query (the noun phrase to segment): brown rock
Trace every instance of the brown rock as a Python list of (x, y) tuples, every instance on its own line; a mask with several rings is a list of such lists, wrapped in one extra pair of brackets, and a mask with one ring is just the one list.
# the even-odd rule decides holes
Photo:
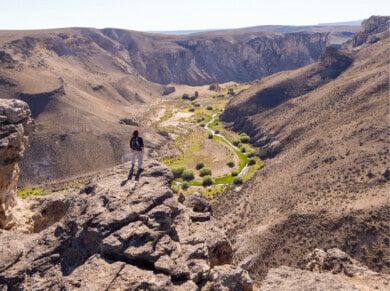
[(16, 194), (17, 196), (17, 186), (19, 175), (19, 168), (18, 163), (22, 158), (27, 147), (28, 147), (31, 135), (34, 128), (34, 124), (30, 117), (31, 113), (26, 103), (22, 101), (14, 99), (0, 99), (0, 182), (0, 228), (9, 229), (14, 226), (16, 222), (14, 217), (13, 210), (17, 203)]
[(208, 200), (202, 196), (202, 194), (196, 192), (187, 196), (183, 204), (189, 208), (196, 212), (207, 212), (211, 211), (211, 208)]
[[(232, 262), (232, 252), (226, 236), (216, 225), (212, 217), (205, 221), (192, 222), (191, 215), (195, 212), (178, 203), (169, 187), (172, 176), (167, 168), (154, 161), (148, 160), (137, 184), (132, 180), (123, 185), (123, 179), (127, 177), (129, 166), (125, 164), (98, 174), (89, 185), (80, 190), (76, 189), (60, 194), (28, 199), (29, 205), (40, 205), (28, 209), (32, 211), (42, 211), (34, 214), (37, 233), (29, 234), (20, 234), (3, 230), (0, 236), (0, 249), (6, 248), (8, 252), (0, 252), (0, 288), (33, 289), (134, 290), (196, 290), (218, 278), (241, 277), (242, 269), (226, 267), (218, 270), (218, 276), (209, 276), (211, 266)], [(62, 206), (63, 212), (51, 213)], [(228, 271), (229, 275), (224, 276), (224, 270)]]
[(281, 266), (281, 267), (270, 269), (265, 279), (262, 283), (260, 289), (263, 291), (286, 290), (292, 291), (311, 290), (327, 290), (350, 291), (354, 291), (358, 290), (353, 284), (341, 281), (339, 278), (329, 273), (323, 274), (313, 273), (309, 271), (301, 270), (285, 266)]
[(236, 266), (230, 265), (223, 265), (221, 266), (217, 266), (211, 270), (210, 274), (211, 282), (207, 284), (203, 290), (213, 290), (226, 291), (230, 290), (245, 291), (253, 291), (253, 283), (248, 274), (248, 272)]
[(213, 244), (209, 245), (209, 251), (210, 265), (212, 269), (215, 266), (226, 264), (232, 264), (233, 253), (232, 250), (231, 245), (225, 240), (218, 240), (213, 243)]

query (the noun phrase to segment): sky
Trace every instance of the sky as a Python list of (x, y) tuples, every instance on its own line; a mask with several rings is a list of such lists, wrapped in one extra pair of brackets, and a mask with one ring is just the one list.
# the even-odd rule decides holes
[(374, 15), (390, 16), (390, 1), (385, 0), (231, 0), (0, 0), (0, 30), (21, 29), (42, 29), (71, 27), (118, 28), (141, 31), (166, 31), (238, 28), (262, 25), (313, 25), (321, 23), (327, 23), (362, 20)]

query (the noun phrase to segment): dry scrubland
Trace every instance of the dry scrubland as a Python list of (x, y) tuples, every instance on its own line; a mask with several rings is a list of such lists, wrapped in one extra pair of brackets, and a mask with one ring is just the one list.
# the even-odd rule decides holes
[[(264, 166), (244, 187), (238, 190), (233, 189), (216, 204), (214, 209), (221, 226), (227, 229), (235, 244), (237, 261), (246, 265), (255, 279), (262, 280), (270, 267), (286, 265), (304, 268), (304, 256), (310, 250), (317, 247), (322, 248), (338, 247), (374, 270), (390, 273), (389, 232), (389, 91), (389, 72), (388, 57), (390, 53), (387, 31), (374, 44), (366, 44), (334, 56), (338, 58), (351, 57), (352, 63), (338, 76), (320, 82), (318, 87), (308, 90), (304, 86), (335, 67), (324, 67), (322, 62), (294, 71), (285, 72), (266, 78), (238, 96), (226, 109), (224, 119), (230, 121), (235, 128), (246, 130), (263, 150), (269, 148), (262, 153), (266, 158)], [(268, 107), (262, 93), (269, 88), (279, 88), (292, 95), (298, 90), (306, 91), (304, 95), (296, 95), (275, 106)], [(253, 110), (242, 123), (236, 118)], [(322, 61), (329, 60), (330, 55), (324, 55)], [(287, 87), (292, 82), (295, 87)]]
[[(205, 139), (205, 131), (190, 119), (200, 112), (190, 113), (191, 103), (180, 98), (185, 93), (192, 94), (197, 90), (201, 96), (210, 94), (207, 86), (194, 87), (174, 84), (176, 90), (172, 95), (162, 96), (165, 86), (148, 81), (153, 79), (165, 84), (177, 80), (191, 84), (210, 83), (211, 76), (200, 72), (216, 70), (215, 59), (225, 63), (235, 55), (231, 53), (245, 41), (251, 57), (271, 54), (260, 45), (276, 35), (290, 55), (278, 70), (294, 69), (285, 65), (296, 61), (294, 68), (313, 63), (300, 69), (281, 72), (254, 82), (252, 86), (231, 100), (222, 116), (231, 129), (249, 134), (254, 145), (265, 160), (264, 168), (242, 187), (230, 187), (213, 205), (213, 213), (233, 243), (236, 263), (244, 267), (259, 286), (270, 268), (282, 265), (303, 268), (305, 254), (316, 248), (338, 247), (376, 271), (390, 272), (389, 233), (389, 61), (388, 27), (385, 32), (365, 38), (365, 34), (358, 34), (346, 47), (345, 51), (326, 50), (318, 62), (314, 62), (329, 40), (327, 34), (293, 34), (286, 38), (278, 33), (230, 32), (203, 34), (198, 41), (194, 36), (168, 37), (116, 30), (72, 29), (24, 32), (0, 32), (0, 97), (25, 99), (29, 104), (36, 122), (36, 131), (31, 146), (21, 164), (21, 184), (38, 184), (61, 188), (63, 179), (84, 183), (99, 170), (121, 163), (128, 150), (128, 137), (135, 128), (139, 128), (147, 144), (147, 158), (174, 158), (182, 155), (186, 141), (178, 137), (192, 134)], [(204, 153), (193, 150), (188, 167), (194, 167), (196, 160), (214, 157), (215, 173), (228, 170), (221, 160), (232, 158), (230, 152), (206, 139), (201, 142)], [(248, 81), (269, 74), (274, 67), (262, 59), (249, 65), (260, 69), (244, 77)], [(233, 63), (239, 69), (220, 68), (221, 79), (242, 81), (243, 63)], [(197, 56), (194, 52), (203, 54), (210, 53), (205, 67), (193, 67), (185, 74), (179, 74)], [(303, 40), (321, 42), (311, 55), (306, 46), (299, 50), (304, 56), (301, 60), (295, 53)], [(223, 108), (227, 100), (217, 101), (213, 98), (204, 98), (201, 105)], [(176, 69), (172, 71), (168, 61), (173, 55), (178, 61)], [(225, 136), (235, 140), (237, 134), (221, 129)], [(272, 62), (280, 59), (280, 55), (272, 54)], [(161, 40), (164, 46), (150, 46)], [(232, 46), (224, 37), (234, 40)], [(158, 64), (159, 56), (165, 60)], [(345, 38), (342, 32), (338, 31), (340, 37)], [(85, 187), (86, 192), (95, 190)]]

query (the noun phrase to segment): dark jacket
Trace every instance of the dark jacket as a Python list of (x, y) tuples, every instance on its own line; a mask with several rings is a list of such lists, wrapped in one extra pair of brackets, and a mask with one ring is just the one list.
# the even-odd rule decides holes
[(142, 137), (136, 136), (138, 137), (132, 137), (130, 141), (130, 148), (137, 151), (142, 151), (142, 150), (144, 146)]

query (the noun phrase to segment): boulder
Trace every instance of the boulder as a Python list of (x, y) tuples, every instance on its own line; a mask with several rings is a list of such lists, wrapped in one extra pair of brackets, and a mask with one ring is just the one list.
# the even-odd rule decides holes
[(253, 283), (248, 274), (248, 272), (236, 266), (230, 265), (222, 265), (216, 267), (212, 269), (209, 276), (210, 280), (203, 290), (213, 290), (226, 291), (232, 290), (253, 291)]
[(17, 204), (17, 185), (19, 177), (19, 162), (23, 157), (25, 151), (29, 144), (34, 127), (34, 121), (30, 118), (31, 112), (26, 102), (14, 99), (0, 99), (0, 228), (7, 229), (14, 227), (17, 222), (13, 210)]
[(211, 207), (209, 201), (205, 198), (200, 193), (196, 192), (194, 193), (189, 195), (185, 197), (183, 204), (194, 211), (195, 212), (209, 212), (211, 211)]

